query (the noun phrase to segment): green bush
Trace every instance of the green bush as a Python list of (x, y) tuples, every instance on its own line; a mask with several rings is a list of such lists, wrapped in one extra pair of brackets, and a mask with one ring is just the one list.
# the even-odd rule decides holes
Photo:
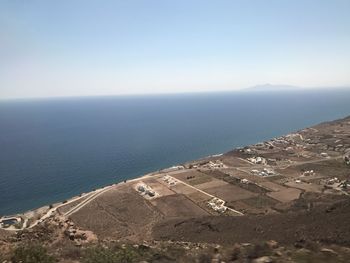
[(137, 253), (135, 253), (132, 249), (128, 248), (112, 249), (100, 247), (93, 247), (95, 248), (91, 248), (87, 249), (83, 258), (83, 262), (86, 263), (130, 263), (135, 262), (135, 261), (138, 257)]
[(54, 258), (48, 254), (46, 249), (43, 247), (39, 245), (32, 245), (28, 246), (21, 246), (15, 249), (13, 253), (12, 260), (12, 262), (17, 263), (50, 263), (55, 262)]

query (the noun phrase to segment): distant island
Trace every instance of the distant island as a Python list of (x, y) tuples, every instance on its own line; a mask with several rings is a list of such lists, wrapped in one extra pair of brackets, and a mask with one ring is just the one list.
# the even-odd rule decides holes
[(265, 83), (267, 84), (256, 85), (245, 89), (243, 90), (250, 91), (276, 91), (297, 90), (305, 89), (305, 87), (301, 87), (290, 85), (286, 85), (280, 84), (282, 85), (277, 84), (273, 84)]

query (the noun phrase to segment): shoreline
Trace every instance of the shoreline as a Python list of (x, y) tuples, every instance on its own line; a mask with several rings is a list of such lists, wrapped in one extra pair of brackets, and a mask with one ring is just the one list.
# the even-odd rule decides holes
[[(266, 146), (269, 150), (274, 141), (276, 144), (283, 144), (282, 148), (288, 160), (290, 152), (290, 145), (288, 141), (293, 141), (293, 147), (300, 148), (299, 141), (307, 145), (315, 145), (314, 143), (304, 139), (299, 133), (308, 133), (312, 131), (310, 134), (318, 133), (318, 129), (312, 128), (322, 125), (330, 125), (349, 118), (349, 116), (344, 118), (329, 122), (324, 122), (312, 127), (308, 127), (301, 130), (292, 132), (277, 138), (272, 138), (268, 141), (258, 143), (241, 147), (236, 147), (225, 153), (214, 154), (173, 166), (154, 171), (135, 178), (123, 180), (118, 182), (100, 187), (88, 192), (73, 196), (63, 201), (33, 209), (27, 210), (26, 212), (0, 217), (0, 229), (11, 231), (20, 231), (26, 229), (32, 228), (58, 212), (59, 215), (67, 217), (76, 212), (100, 195), (118, 186), (148, 179), (154, 176), (160, 176), (177, 173), (183, 170), (197, 170), (206, 167), (205, 169), (226, 169), (227, 167), (222, 162), (220, 165), (215, 162), (221, 160), (221, 158), (226, 158), (235, 152), (242, 152), (244, 159), (236, 157), (238, 162), (244, 161), (249, 163), (253, 170), (235, 168), (241, 172), (250, 174), (256, 171), (255, 167), (257, 159), (246, 157), (252, 157), (254, 152), (251, 148), (256, 150)], [(280, 168), (285, 169), (294, 164), (299, 163), (299, 165), (328, 160), (338, 159), (343, 158), (339, 151), (336, 155), (329, 155), (322, 150), (319, 152), (319, 150), (308, 156), (297, 155), (300, 160), (296, 163), (293, 161), (286, 164), (281, 160)], [(265, 176), (264, 173), (270, 173), (268, 169), (264, 169), (264, 172), (260, 172), (261, 176)], [(65, 207), (66, 211), (59, 211), (61, 207)], [(17, 221), (13, 223), (11, 220), (17, 218)], [(209, 196), (213, 197), (214, 195), (205, 193)], [(196, 187), (188, 186), (194, 188), (200, 192)], [(274, 159), (265, 159), (270, 161)], [(182, 181), (182, 184), (187, 184)], [(238, 165), (233, 164), (234, 167)], [(256, 185), (259, 186), (258, 182)], [(75, 204), (72, 206), (68, 205)]]
[[(129, 134), (120, 133), (115, 129), (118, 125), (111, 126), (109, 131), (99, 128), (108, 138), (86, 140), (87, 146), (81, 145), (79, 139), (84, 133), (83, 125), (94, 125), (93, 116), (81, 119), (82, 122), (71, 123), (78, 126), (75, 133), (69, 133), (71, 125), (63, 126), (64, 133), (59, 132), (60, 127), (56, 128), (54, 119), (48, 120), (50, 131), (46, 131), (45, 125), (38, 127), (45, 134), (53, 133), (49, 136), (42, 136), (37, 138), (41, 143), (33, 148), (40, 147), (40, 151), (31, 153), (31, 141), (21, 137), (4, 134), (6, 138), (23, 140), (23, 146), (6, 144), (2, 155), (12, 161), (3, 163), (2, 172), (2, 202), (0, 215), (22, 214), (49, 204), (54, 204), (85, 192), (127, 179), (139, 177), (146, 173), (218, 152), (226, 152), (237, 146), (243, 146), (284, 134), (293, 130), (313, 125), (325, 120), (330, 120), (343, 117), (349, 112), (348, 106), (335, 110), (324, 112), (330, 114), (313, 114), (306, 118), (294, 117), (293, 112), (283, 110), (283, 119), (274, 120), (274, 115), (265, 110), (264, 122), (260, 123), (260, 119), (254, 119), (257, 114), (252, 115), (232, 116), (233, 110), (243, 108), (240, 102), (234, 107), (228, 102), (226, 111), (221, 109), (224, 102), (234, 101), (234, 97), (217, 98), (216, 108), (211, 102), (208, 106), (203, 102), (203, 108), (195, 109), (202, 104), (192, 107), (192, 99), (188, 101), (189, 109), (193, 108), (199, 116), (189, 123), (189, 127), (181, 125), (185, 116), (181, 117), (185, 111), (171, 111), (178, 122), (171, 121), (172, 125), (176, 125), (168, 135), (164, 132), (168, 128), (161, 128), (156, 119), (150, 130), (154, 129), (154, 138), (148, 149), (137, 148), (137, 143), (128, 141)], [(101, 109), (101, 114), (109, 114), (114, 108), (114, 101), (106, 105), (97, 101), (96, 103), (79, 104), (83, 109), (96, 106)], [(32, 107), (41, 111), (42, 105), (27, 106), (17, 105), (13, 109), (27, 109), (29, 118)], [(196, 127), (192, 127), (192, 123), (197, 121), (201, 128), (200, 138), (194, 140), (196, 133)], [(54, 144), (57, 139), (63, 143), (57, 145), (57, 151), (52, 152), (45, 145)], [(15, 115), (10, 120), (23, 130), (21, 119), (16, 120)], [(78, 138), (72, 147), (66, 140), (71, 139), (64, 134)], [(216, 124), (214, 128), (203, 129), (206, 122)], [(168, 123), (168, 115), (162, 114), (160, 121)], [(72, 104), (57, 104), (57, 107), (76, 107)], [(97, 121), (108, 125), (109, 118), (103, 118)], [(23, 150), (22, 159), (16, 164), (22, 146)], [(110, 145), (109, 140), (114, 138), (118, 144)], [(35, 137), (37, 133), (34, 128), (29, 130)], [(137, 133), (144, 141), (142, 129)], [(47, 110), (56, 108), (48, 103)], [(213, 115), (206, 114), (207, 108), (212, 111)], [(318, 113), (318, 108), (309, 105), (314, 108), (313, 113)], [(142, 121), (142, 128), (150, 128), (148, 123), (145, 127)], [(174, 137), (179, 130), (181, 136)], [(93, 145), (97, 146), (99, 151), (94, 150)], [(130, 100), (130, 106), (134, 106), (134, 102)], [(3, 115), (7, 116), (7, 106)], [(158, 139), (159, 133), (165, 136)], [(8, 113), (11, 118), (11, 106)], [(74, 116), (79, 118), (78, 111)], [(286, 121), (290, 116), (292, 121)], [(253, 101), (258, 104), (261, 100)], [(258, 127), (265, 126), (264, 130)], [(278, 97), (272, 100), (282, 99)], [(164, 110), (168, 108), (166, 103)], [(338, 100), (334, 101), (338, 105)], [(46, 148), (41, 149), (42, 145)]]
[[(73, 196), (63, 201), (57, 202), (50, 205), (46, 205), (36, 208), (28, 210), (22, 213), (13, 214), (9, 215), (2, 215), (0, 218), (0, 230), (3, 230), (12, 232), (21, 231), (25, 229), (29, 229), (34, 227), (55, 213), (60, 208), (85, 198), (88, 199), (92, 196), (92, 197), (96, 197), (119, 185), (131, 183), (146, 179), (151, 177), (156, 174), (166, 170), (177, 166), (173, 166), (156, 171), (151, 172), (141, 176), (135, 178), (129, 179), (101, 187), (88, 192)], [(2, 222), (11, 219), (17, 219), (17, 222), (21, 222), (21, 227), (16, 229), (14, 226), (15, 224), (5, 228), (2, 226)], [(44, 215), (37, 219), (32, 224), (28, 223), (31, 218), (35, 218), (37, 214), (42, 214), (45, 209)], [(212, 155), (205, 157), (201, 159), (212, 157)], [(71, 208), (74, 209), (75, 207)]]
[[(5, 214), (0, 216), (0, 221), (12, 218), (24, 216), (28, 214), (34, 213), (43, 209), (46, 209), (52, 206), (52, 208), (57, 208), (61, 206), (61, 205), (65, 205), (79, 200), (91, 194), (95, 193), (104, 189), (110, 187), (118, 185), (122, 183), (127, 183), (136, 181), (147, 178), (151, 176), (160, 172), (170, 170), (176, 167), (182, 166), (182, 164), (175, 164), (175, 165), (168, 167), (139, 176), (134, 178), (122, 180), (118, 182), (112, 184), (108, 184), (100, 187), (89, 191), (80, 193), (81, 194), (71, 196), (66, 199), (61, 201), (57, 201), (53, 203), (40, 206), (35, 208), (29, 209), (23, 212), (16, 213), (10, 214)], [(221, 157), (225, 153), (217, 153), (215, 154), (209, 155), (201, 158), (189, 161), (184, 162), (184, 164), (198, 162), (203, 161), (209, 158)], [(239, 149), (240, 147), (232, 149)]]

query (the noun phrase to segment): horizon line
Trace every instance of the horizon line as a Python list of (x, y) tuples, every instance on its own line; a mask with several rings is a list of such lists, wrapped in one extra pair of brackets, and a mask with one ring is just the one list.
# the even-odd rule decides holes
[[(83, 95), (85, 94), (77, 95), (68, 95), (46, 96), (35, 96), (9, 97), (1, 98), (0, 96), (0, 101), (28, 100), (38, 100), (61, 99), (87, 98), (104, 97), (125, 97), (148, 96), (176, 95), (197, 94), (220, 93), (243, 92), (256, 92), (273, 91), (277, 92), (288, 91), (316, 90), (323, 89), (321, 90), (332, 89), (346, 89), (350, 88), (350, 84), (348, 85), (330, 86), (298, 86), (286, 84), (274, 84), (266, 83), (264, 84), (260, 84), (244, 88), (234, 89), (212, 90), (193, 91), (169, 92), (156, 92), (154, 93), (150, 92), (146, 93), (131, 93), (109, 94), (99, 94)], [(264, 89), (264, 87), (271, 87), (271, 89), (268, 88)], [(278, 87), (284, 87), (279, 89)]]

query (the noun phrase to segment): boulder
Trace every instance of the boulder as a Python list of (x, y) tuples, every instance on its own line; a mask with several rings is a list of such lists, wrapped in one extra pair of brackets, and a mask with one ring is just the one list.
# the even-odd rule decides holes
[(262, 256), (264, 257), (260, 257), (258, 258), (253, 260), (252, 262), (255, 263), (271, 263), (273, 262), (272, 258), (271, 258), (267, 256)]

